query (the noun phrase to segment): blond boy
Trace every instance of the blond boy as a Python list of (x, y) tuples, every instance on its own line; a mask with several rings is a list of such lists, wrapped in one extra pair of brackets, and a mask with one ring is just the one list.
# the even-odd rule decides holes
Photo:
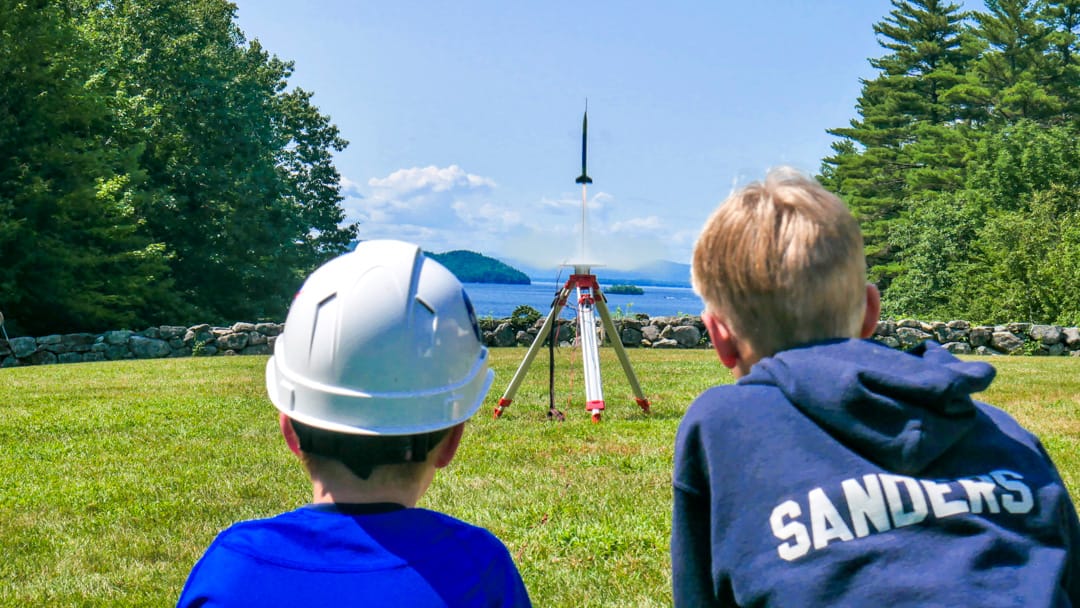
[(999, 409), (972, 400), (970, 395), (988, 388), (996, 372), (986, 363), (961, 361), (931, 342), (905, 354), (869, 340), (879, 315), (879, 294), (867, 283), (861, 233), (845, 204), (813, 180), (786, 168), (732, 194), (707, 221), (693, 253), (693, 285), (706, 304), (703, 319), (718, 357), (738, 381), (704, 391), (689, 408), (676, 436), (672, 553), (675, 606), (1080, 606), (1080, 528), (1070, 496), (1038, 440)]

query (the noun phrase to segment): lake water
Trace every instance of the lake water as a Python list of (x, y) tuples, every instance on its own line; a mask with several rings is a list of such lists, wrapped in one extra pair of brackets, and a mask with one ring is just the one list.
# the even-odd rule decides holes
[[(550, 311), (553, 299), (564, 283), (534, 282), (530, 285), (511, 285), (476, 283), (464, 284), (478, 317), (508, 318), (518, 305), (529, 305), (545, 315)], [(640, 295), (609, 294), (605, 290), (609, 310), (614, 317), (618, 310), (625, 314), (645, 313), (652, 317), (682, 314), (699, 315), (703, 307), (701, 300), (690, 288), (678, 287), (659, 287), (641, 286), (645, 293)], [(561, 315), (565, 318), (573, 318), (577, 315), (573, 310), (577, 291), (573, 291)]]

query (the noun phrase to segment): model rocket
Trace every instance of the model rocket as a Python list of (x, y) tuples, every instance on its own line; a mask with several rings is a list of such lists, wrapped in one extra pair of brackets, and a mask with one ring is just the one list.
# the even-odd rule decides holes
[(581, 175), (575, 179), (575, 183), (584, 184), (592, 183), (593, 180), (587, 175), (586, 164), (587, 166), (587, 106), (583, 117), (582, 140), (582, 164)]

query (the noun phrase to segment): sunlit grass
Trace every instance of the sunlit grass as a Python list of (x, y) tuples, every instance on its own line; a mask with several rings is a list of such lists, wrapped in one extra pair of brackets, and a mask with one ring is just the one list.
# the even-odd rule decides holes
[[(0, 369), (0, 474), (3, 480), (0, 514), (0, 606), (159, 606), (173, 604), (190, 568), (219, 530), (238, 520), (275, 514), (307, 502), (311, 493), (301, 468), (278, 436), (274, 410), (263, 394), (264, 357), (219, 357)], [(641, 413), (611, 349), (601, 349), (606, 410), (601, 424), (593, 425), (585, 411), (580, 351), (556, 350), (556, 405), (567, 414), (563, 424), (547, 421), (547, 352), (538, 356), (504, 418), (492, 420), (491, 411), (525, 353), (525, 349), (493, 349), (496, 382), (481, 412), (470, 422), (458, 459), (440, 474), (422, 504), (492, 529), (511, 548), (537, 606), (665, 606), (671, 603), (668, 548), (672, 446), (677, 425), (687, 405), (704, 387), (732, 380), (710, 351), (631, 350), (630, 357), (643, 389), (653, 404), (651, 417)], [(999, 378), (982, 398), (1010, 411), (1043, 439), (1075, 496), (1080, 488), (1080, 358), (993, 358)]]

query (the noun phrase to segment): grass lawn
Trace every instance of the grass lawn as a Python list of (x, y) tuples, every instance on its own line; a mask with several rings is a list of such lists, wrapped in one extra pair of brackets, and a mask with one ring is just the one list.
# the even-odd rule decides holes
[[(190, 568), (219, 530), (238, 520), (275, 514), (308, 502), (311, 494), (301, 467), (279, 438), (274, 410), (264, 396), (263, 371), (267, 357), (222, 357), (61, 365), (0, 370), (0, 555), (0, 606), (160, 606), (174, 603)], [(654, 405), (651, 417), (640, 413), (611, 348), (601, 350), (607, 408), (602, 424), (593, 425), (583, 410), (583, 376), (578, 350), (557, 350), (556, 401), (568, 416), (565, 423), (547, 422), (547, 358), (542, 352), (502, 420), (492, 420), (491, 410), (525, 353), (525, 349), (493, 349), (496, 382), (481, 412), (470, 422), (458, 459), (441, 473), (421, 504), (489, 528), (509, 545), (537, 606), (670, 606), (668, 546), (672, 447), (676, 427), (687, 405), (704, 387), (732, 380), (710, 351), (634, 350), (629, 354), (642, 386)], [(1080, 496), (1080, 358), (993, 358), (999, 379), (981, 398), (1007, 409), (1043, 439), (1074, 496)]]

